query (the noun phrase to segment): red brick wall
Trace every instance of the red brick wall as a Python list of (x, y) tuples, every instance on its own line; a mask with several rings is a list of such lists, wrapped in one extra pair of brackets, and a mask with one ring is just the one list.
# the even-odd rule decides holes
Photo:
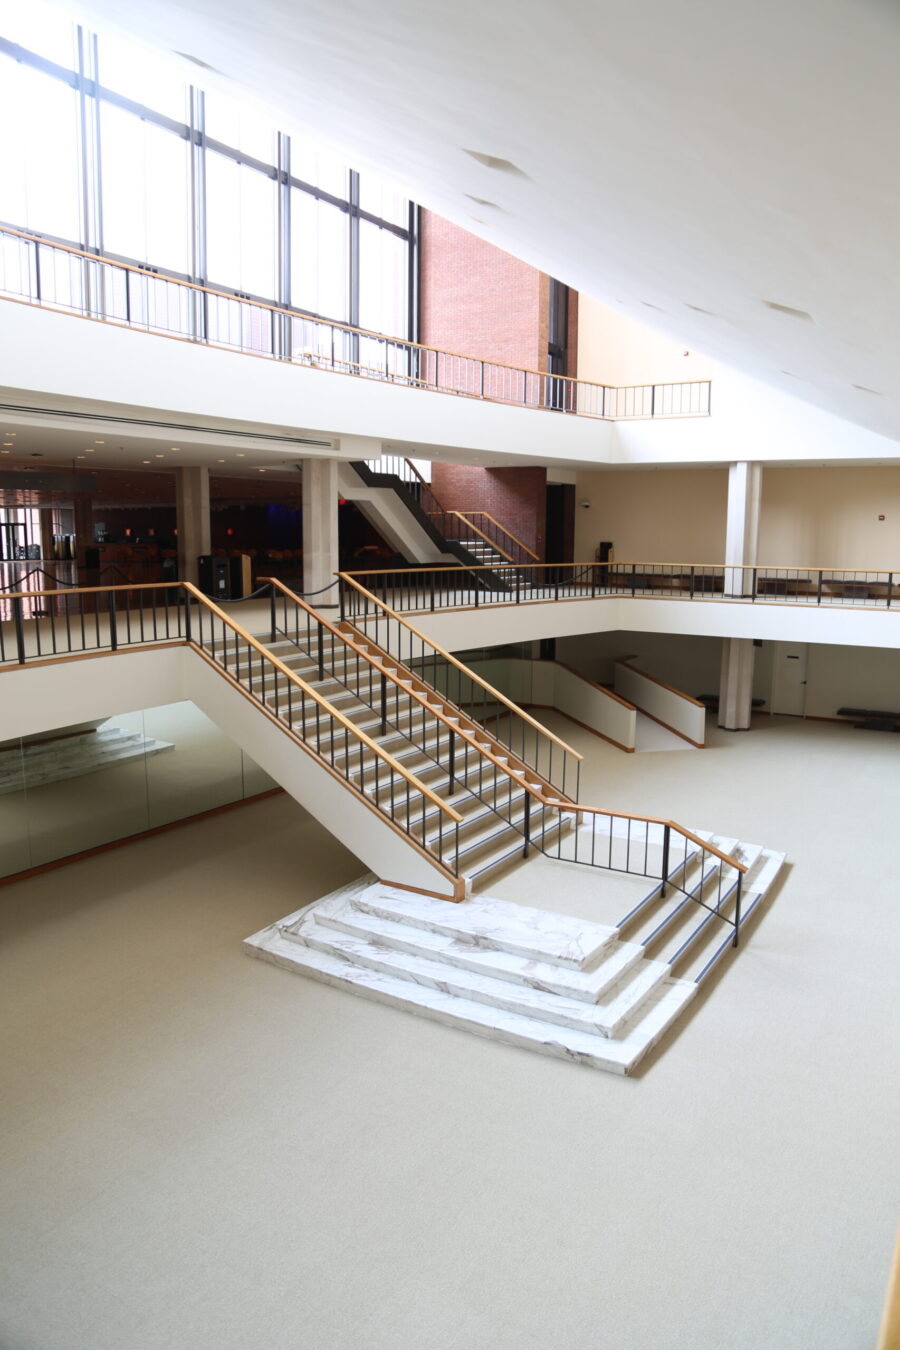
[(423, 208), (421, 215), (419, 251), (420, 282), (419, 301), (419, 341), (445, 350), (542, 371), (546, 363), (547, 280), (537, 269)]
[(434, 463), (432, 484), (435, 494), (447, 510), (481, 510), (489, 513), (543, 559), (545, 542), (544, 537), (546, 517), (546, 470), (542, 467), (488, 469), (463, 465)]
[[(447, 350), (533, 370), (545, 370), (549, 316), (549, 279), (536, 268), (432, 213), (422, 209), (420, 232), (420, 342)], [(432, 488), (447, 509), (485, 510), (543, 558), (546, 511), (546, 473), (543, 468), (485, 469), (460, 465), (434, 464)]]

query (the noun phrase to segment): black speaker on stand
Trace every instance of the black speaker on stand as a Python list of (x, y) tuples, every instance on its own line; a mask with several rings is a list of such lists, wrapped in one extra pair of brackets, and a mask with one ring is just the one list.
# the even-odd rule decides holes
[(214, 600), (227, 600), (231, 598), (229, 564), (229, 558), (201, 554), (198, 558), (198, 584), (201, 591)]

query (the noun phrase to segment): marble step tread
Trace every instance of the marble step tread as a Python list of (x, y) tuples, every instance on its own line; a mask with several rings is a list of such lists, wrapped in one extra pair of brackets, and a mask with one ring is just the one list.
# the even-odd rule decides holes
[(761, 849), (756, 865), (749, 871), (745, 880), (744, 896), (757, 895), (764, 895), (773, 883), (786, 859), (786, 853), (765, 849)]
[(248, 953), (335, 986), (493, 1040), (626, 1075), (663, 1035), (697, 991), (690, 982), (667, 979), (659, 985), (613, 1039), (550, 1024), (399, 979), (289, 941), (275, 928), (269, 928), (244, 941)]
[[(359, 939), (369, 939), (392, 950), (458, 968), (492, 980), (501, 980), (587, 1004), (597, 1003), (634, 966), (643, 958), (643, 950), (638, 943), (613, 941), (605, 948), (603, 959), (592, 971), (580, 971), (506, 952), (476, 947), (441, 934), (361, 913), (342, 901), (334, 904), (316, 905), (315, 916), (317, 924)], [(294, 928), (290, 926), (284, 930), (289, 936)]]
[(602, 1000), (592, 1004), (471, 972), (419, 955), (412, 955), (381, 946), (370, 936), (358, 937), (339, 932), (318, 922), (314, 913), (294, 933), (300, 943), (390, 975), (471, 1000), (554, 1024), (606, 1037), (614, 1036), (619, 1028), (636, 1010), (645, 997), (671, 973), (668, 965), (659, 961), (642, 961), (617, 982)]
[(473, 945), (502, 951), (587, 971), (598, 963), (606, 945), (618, 936), (614, 927), (481, 896), (450, 907), (442, 901), (381, 885), (354, 899), (351, 903), (362, 912), (445, 935)]

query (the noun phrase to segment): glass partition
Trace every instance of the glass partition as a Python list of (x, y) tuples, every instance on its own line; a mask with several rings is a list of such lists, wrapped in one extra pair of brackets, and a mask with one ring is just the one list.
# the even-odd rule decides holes
[(0, 745), (0, 876), (7, 876), (266, 792), (278, 785), (192, 703), (184, 701), (58, 729)]

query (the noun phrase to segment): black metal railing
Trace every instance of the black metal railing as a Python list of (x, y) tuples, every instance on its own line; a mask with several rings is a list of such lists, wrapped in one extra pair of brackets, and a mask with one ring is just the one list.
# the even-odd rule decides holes
[(709, 380), (617, 387), (492, 362), (309, 316), (292, 309), (223, 292), (42, 239), (26, 231), (0, 227), (0, 296), (138, 329), (335, 372), (473, 398), (609, 420), (709, 416), (711, 385)]
[(432, 511), (428, 514), (444, 537), (457, 541), (474, 554), (486, 548), (500, 555), (500, 560), (518, 564), (528, 564), (538, 560), (538, 555), (488, 513), (478, 510)]
[[(546, 856), (581, 865), (653, 879), (659, 882), (615, 926), (624, 933), (650, 913), (653, 924), (640, 940), (646, 950), (667, 939), (686, 910), (698, 906), (707, 914), (666, 959), (673, 968), (684, 959), (714, 921), (721, 920), (733, 929), (731, 944), (738, 947), (742, 917), (744, 864), (674, 822), (578, 805), (576, 821), (571, 811), (551, 803), (532, 799), (524, 820), (523, 852), (537, 849)], [(665, 907), (659, 905), (674, 892), (674, 902)]]
[[(483, 566), (449, 566), (343, 573), (397, 613), (428, 612), (441, 609), (598, 598), (617, 595), (696, 600), (715, 600), (889, 609), (900, 609), (900, 571), (758, 565), (754, 567), (725, 564), (680, 564), (633, 562), (528, 564), (494, 563)], [(347, 605), (360, 603), (347, 598)]]
[[(19, 666), (34, 662), (164, 643), (188, 643), (194, 646), (333, 772), (452, 875), (458, 876), (460, 815), (435, 792), (396, 761), (319, 693), (193, 586), (178, 582), (159, 585), (116, 586), (10, 595), (4, 602), (11, 616), (0, 627), (0, 661)], [(40, 599), (48, 608), (33, 608)]]
[(350, 574), (342, 574), (342, 618), (356, 626), (379, 647), (399, 660), (411, 671), (479, 723), (490, 726), (496, 738), (505, 744), (523, 765), (532, 770), (569, 800), (577, 800), (582, 756), (450, 654), (420, 633), (388, 604), (362, 586)]
[[(526, 791), (558, 792), (518, 756), (500, 737), (465, 712), (423, 677), (421, 661), (413, 668), (377, 645), (371, 634), (361, 632), (344, 620), (339, 628), (315, 612), (283, 584), (273, 580), (270, 604), (270, 632), (273, 643), (284, 638), (300, 655), (301, 665), (296, 668), (308, 681), (320, 681), (327, 691), (333, 684), (350, 693), (364, 711), (364, 726), (401, 756), (413, 752), (420, 778), (456, 800), (459, 793), (478, 799), (484, 809), (473, 814), (461, 828), (460, 861), (465, 864), (468, 853), (482, 848), (485, 817), (496, 818), (502, 827), (488, 838), (492, 844), (510, 827), (515, 831), (527, 814)], [(497, 700), (491, 720), (500, 721), (508, 710)]]
[[(688, 904), (708, 912), (669, 961), (674, 966), (716, 918), (731, 925), (735, 947), (740, 934), (743, 865), (674, 822), (578, 805), (580, 755), (453, 657), (432, 643), (348, 577), (340, 628), (321, 616), (280, 582), (264, 579), (259, 592), (268, 596), (268, 640), (286, 638), (299, 654), (299, 666), (292, 668), (194, 587), (182, 582), (22, 593), (6, 597), (9, 615), (0, 626), (0, 662), (13, 665), (164, 643), (190, 643), (320, 761), (452, 876), (460, 879), (483, 844), (483, 818), (489, 815), (515, 841), (509, 855), (537, 852), (560, 860), (659, 880), (649, 895), (622, 920), (621, 928), (634, 921), (642, 909), (674, 891), (678, 897), (644, 941), (648, 947)], [(359, 726), (314, 684), (346, 689), (372, 715)], [(373, 738), (393, 732), (426, 761), (410, 771)], [(445, 798), (462, 792), (478, 798), (485, 810), (468, 820)], [(25, 612), (40, 599), (49, 608)]]

